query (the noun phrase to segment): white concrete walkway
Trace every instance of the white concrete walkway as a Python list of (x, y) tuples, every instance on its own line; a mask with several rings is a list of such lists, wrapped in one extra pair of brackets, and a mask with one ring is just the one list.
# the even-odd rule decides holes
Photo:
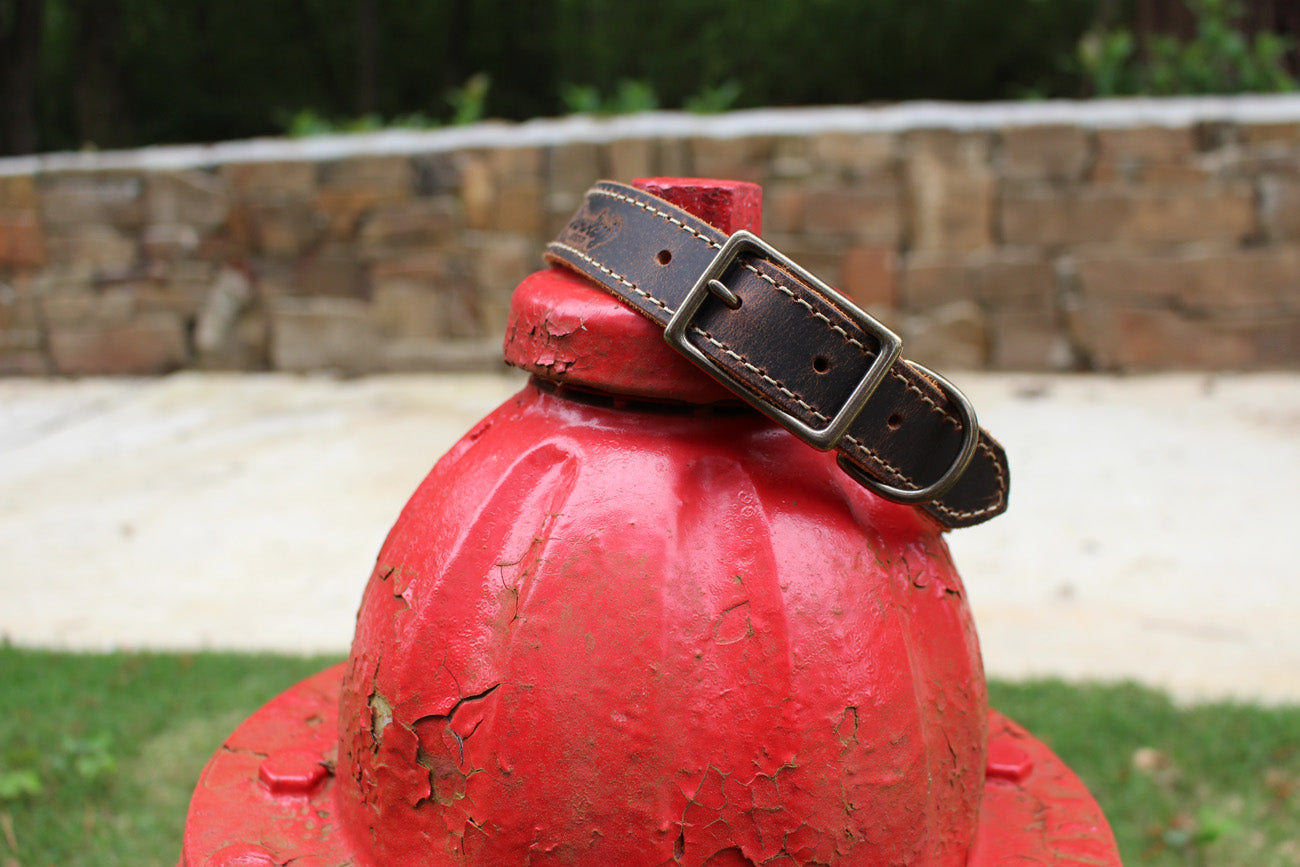
[[(75, 648), (180, 647), (346, 651), (361, 590), (385, 532), (425, 471), (465, 429), (522, 384), (518, 377), (425, 375), (338, 381), (322, 378), (181, 374), (157, 380), (0, 381), (0, 635), (23, 645)], [(988, 525), (952, 533), (949, 541), (968, 585), (990, 675), (1061, 675), (1072, 678), (1134, 678), (1190, 699), (1228, 697), (1300, 703), (1300, 375), (1093, 377), (968, 374), (956, 376), (1012, 459), (1012, 509)]]

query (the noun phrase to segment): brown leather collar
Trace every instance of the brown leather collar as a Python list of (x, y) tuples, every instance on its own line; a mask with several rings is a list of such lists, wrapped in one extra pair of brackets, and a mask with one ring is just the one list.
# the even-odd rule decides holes
[(918, 504), (946, 527), (972, 526), (1002, 513), (1007, 505), (1009, 475), (1004, 449), (978, 426), (968, 400), (944, 379), (899, 357), (899, 338), (843, 297), (749, 232), (728, 236), (682, 209), (651, 194), (620, 184), (600, 181), (587, 194), (582, 206), (546, 252), (547, 260), (577, 270), (666, 329), (666, 339), (714, 378), (817, 448), (837, 448), (840, 466), (860, 483), (890, 499)]

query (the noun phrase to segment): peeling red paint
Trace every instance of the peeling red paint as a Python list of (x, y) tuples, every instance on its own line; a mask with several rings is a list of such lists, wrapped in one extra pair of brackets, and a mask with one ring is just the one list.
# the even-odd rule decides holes
[(734, 403), (738, 400), (722, 386), (702, 374), (663, 341), (662, 330), (609, 295), (589, 285), (566, 270), (549, 269), (527, 277), (513, 296), (505, 346), (506, 360), (517, 367), (564, 384), (624, 395), (663, 398), (663, 382), (673, 379), (673, 397), (696, 403)]
[[(371, 864), (336, 821), (339, 780), (330, 775), (306, 798), (273, 798), (258, 779), (259, 757), (311, 743), (326, 751), (338, 735), (336, 710), (346, 665), (341, 663), (285, 692), (247, 720), (207, 764), (191, 802), (180, 864), (184, 867), (263, 867), (286, 864), (331, 867)], [(983, 782), (978, 831), (966, 867), (995, 867), (1012, 855), (1024, 862), (1062, 867), (1075, 864), (1115, 867), (1121, 864), (1104, 817), (1082, 783), (1046, 747), (1009, 719), (989, 712), (990, 752), (997, 756), (1010, 747), (1028, 757), (1029, 770), (1016, 782), (992, 772)], [(471, 821), (427, 841), (427, 851), (388, 865), (457, 864), (495, 865), (556, 863), (641, 865), (685, 863), (686, 835), (679, 817), (640, 829), (647, 838), (667, 838), (670, 856), (660, 861), (630, 853), (627, 860), (602, 860), (589, 846), (576, 850), (555, 845), (530, 844), (503, 862), (489, 860), (489, 827)], [(761, 864), (832, 864), (845, 857), (840, 841), (799, 824), (781, 836), (776, 855)], [(755, 814), (780, 803), (779, 773), (775, 778), (757, 776), (749, 788)], [(458, 860), (434, 857), (453, 835), (460, 841)], [(747, 857), (738, 845), (716, 849), (708, 857)], [(734, 798), (723, 782), (722, 798)], [(493, 775), (509, 776), (510, 772), (495, 768)], [(696, 792), (707, 774), (697, 777)]]
[[(880, 862), (961, 863), (974, 831), (984, 767), (984, 693), (974, 634), (957, 577), (936, 529), (913, 510), (876, 499), (842, 478), (832, 462), (748, 413), (701, 415), (632, 410), (569, 401), (531, 386), (503, 408), (471, 446), (435, 467), (389, 535), (372, 581), (387, 587), (365, 595), (343, 700), (343, 718), (364, 721), (344, 737), (340, 765), (342, 819), (376, 863), (467, 863), (469, 841), (487, 863), (507, 863), (524, 851), (534, 864), (674, 862), (697, 866), (731, 846), (753, 861), (880, 858)], [(372, 730), (376, 694), (391, 706), (392, 720), (377, 740)], [(386, 585), (411, 575), (403, 601)]]
[[(1012, 858), (1047, 864), (1119, 864), (1105, 821), (1082, 785), (1040, 743), (987, 708), (984, 677), (966, 595), (936, 524), (914, 509), (880, 500), (843, 476), (830, 455), (813, 451), (753, 411), (733, 408), (730, 395), (666, 347), (644, 319), (565, 272), (546, 271), (527, 279), (515, 295), (506, 356), (540, 376), (461, 439), (420, 485), (387, 537), (364, 593), (349, 661), (288, 691), (246, 722), (209, 763), (192, 802), (182, 863), (199, 866), (231, 844), (253, 841), (272, 864), (453, 867), (459, 865), (743, 867), (747, 865), (882, 865), (989, 867)], [(257, 782), (260, 757), (291, 749), (322, 755), (327, 774), (302, 797), (274, 798)], [(1022, 752), (1015, 776), (998, 770)]]

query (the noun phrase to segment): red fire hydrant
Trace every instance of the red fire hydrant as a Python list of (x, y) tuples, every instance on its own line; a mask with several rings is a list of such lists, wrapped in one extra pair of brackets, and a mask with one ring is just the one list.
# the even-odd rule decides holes
[[(533, 380), (455, 445), (414, 493), (383, 546), (363, 597), (350, 659), (288, 690), (246, 721), (209, 762), (193, 795), (180, 863), (189, 867), (268, 865), (864, 865), (1120, 864), (1109, 828), (1084, 786), (1044, 745), (987, 706), (984, 676), (966, 595), (941, 532), (995, 514), (1006, 505), (1005, 465), (960, 395), (929, 372), (898, 368), (888, 334), (802, 270), (736, 229), (758, 233), (760, 193), (755, 185), (677, 179), (598, 186), (549, 253), (556, 266), (525, 279), (514, 295), (505, 355)], [(698, 255), (714, 259), (683, 301), (664, 302), (654, 288), (671, 266)], [(691, 360), (664, 342), (656, 311), (632, 308), (658, 303), (674, 340), (704, 347), (713, 360)], [(844, 378), (831, 412), (814, 395), (857, 352), (867, 360)], [(894, 401), (877, 413), (882, 440), (869, 439), (859, 413), (875, 400)], [(760, 391), (773, 391), (803, 425), (794, 436)], [(845, 357), (835, 342), (805, 347), (804, 326), (854, 346)], [(578, 272), (637, 294), (630, 307)], [(731, 369), (760, 383), (751, 394), (728, 383)], [(795, 310), (775, 319), (764, 307), (768, 294)], [(734, 334), (716, 320), (758, 318)]]

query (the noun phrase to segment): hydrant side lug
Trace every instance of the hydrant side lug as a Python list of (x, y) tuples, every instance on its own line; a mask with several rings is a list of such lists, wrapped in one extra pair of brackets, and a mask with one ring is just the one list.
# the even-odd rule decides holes
[(310, 794), (328, 775), (328, 770), (323, 762), (322, 757), (313, 751), (298, 749), (286, 749), (269, 756), (259, 765), (259, 778), (271, 794), (281, 796)]

